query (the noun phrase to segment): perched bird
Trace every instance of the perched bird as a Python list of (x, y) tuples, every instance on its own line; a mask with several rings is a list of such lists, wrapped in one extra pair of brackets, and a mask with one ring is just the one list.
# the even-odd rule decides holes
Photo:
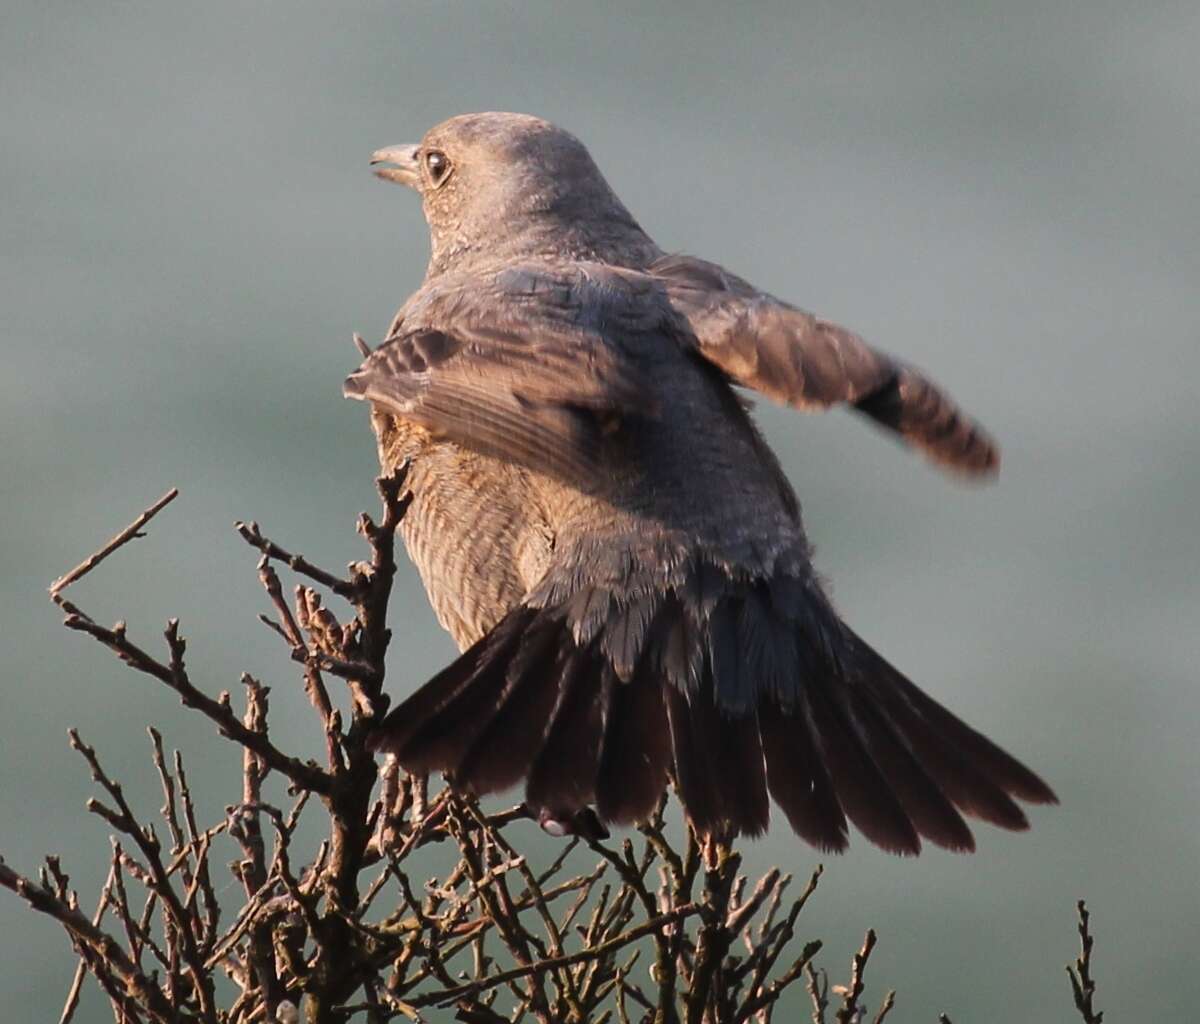
[(411, 770), (443, 770), (457, 786), (482, 795), (525, 781), (527, 803), (556, 818), (594, 804), (602, 820), (625, 824), (649, 814), (671, 779), (696, 831), (721, 836), (765, 831), (772, 797), (798, 835), (821, 849), (842, 850), (850, 823), (889, 852), (916, 854), (923, 838), (956, 851), (974, 848), (963, 813), (1014, 830), (1028, 827), (1017, 801), (1054, 802), (1054, 793), (1035, 774), (909, 682), (838, 617), (813, 570), (796, 497), (734, 387), (749, 388), (801, 410), (847, 404), (947, 470), (971, 476), (994, 474), (999, 458), (992, 440), (921, 372), (870, 347), (854, 334), (768, 295), (713, 263), (662, 251), (625, 209), (579, 140), (544, 120), (506, 112), (455, 116), (429, 131), (420, 143), (379, 150), (376, 175), (419, 192), (433, 243), (426, 279), (397, 314), (385, 340), (345, 382), (345, 394), (369, 402), (384, 469), (408, 463), (412, 501), (401, 528), (438, 618), (465, 653), (384, 718), (372, 743)]

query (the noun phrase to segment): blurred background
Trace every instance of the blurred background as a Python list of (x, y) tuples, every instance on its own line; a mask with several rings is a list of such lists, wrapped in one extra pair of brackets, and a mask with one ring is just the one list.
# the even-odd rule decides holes
[[(368, 155), (464, 110), (511, 109), (546, 115), (582, 137), (624, 201), (663, 247), (701, 254), (925, 367), (1002, 440), (1004, 469), (995, 486), (958, 486), (846, 413), (810, 418), (760, 405), (759, 418), (800, 494), (822, 568), (848, 621), (923, 687), (1030, 763), (1058, 789), (1062, 807), (1036, 811), (1026, 836), (979, 827), (977, 855), (891, 859), (861, 842), (828, 867), (801, 934), (827, 940), (823, 963), (840, 979), (869, 924), (880, 932), (867, 997), (898, 987), (897, 1021), (1064, 1021), (1073, 1017), (1063, 965), (1076, 954), (1074, 900), (1086, 896), (1093, 912), (1100, 1005), (1113, 1021), (1178, 1017), (1199, 1000), (1200, 590), (1200, 344), (1200, 9), (1187, 2), (950, 2), (605, 5), (412, 3), (14, 3), (6, 4), (0, 46), (0, 356), (0, 596), (0, 850), (11, 865), (32, 874), (45, 851), (61, 854), (90, 911), (107, 866), (106, 828), (81, 810), (92, 787), (64, 732), (76, 724), (146, 814), (161, 802), (144, 728), (154, 722), (187, 757), (208, 818), (236, 795), (239, 754), (168, 694), (60, 624), (45, 587), (174, 483), (183, 494), (149, 532), (71, 592), (74, 601), (153, 647), (168, 614), (181, 617), (197, 684), (236, 692), (243, 669), (273, 684), (274, 733), (305, 754), (321, 748), (295, 673), (256, 616), (267, 604), (233, 520), (254, 517), (272, 537), (335, 569), (364, 552), (352, 528), (360, 509), (374, 509), (375, 451), (363, 406), (340, 399), (341, 378), (357, 364), (350, 331), (375, 339), (423, 273), (428, 241), (415, 196), (369, 176)], [(60, 929), (0, 892), (0, 986), (9, 1020), (54, 1020), (75, 963)], [(392, 688), (405, 693), (453, 656), (407, 563), (393, 605)], [(780, 828), (747, 849), (750, 866), (811, 871), (816, 854)], [(90, 993), (80, 1020), (108, 1020), (107, 1003)]]

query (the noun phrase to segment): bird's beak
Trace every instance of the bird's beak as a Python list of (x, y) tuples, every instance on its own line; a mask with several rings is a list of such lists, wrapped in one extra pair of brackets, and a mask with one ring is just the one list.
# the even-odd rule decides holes
[(373, 174), (382, 179), (399, 183), (415, 189), (420, 185), (420, 176), (417, 158), (419, 147), (415, 145), (398, 145), (377, 150), (371, 155), (370, 165), (388, 164), (393, 166), (376, 167)]

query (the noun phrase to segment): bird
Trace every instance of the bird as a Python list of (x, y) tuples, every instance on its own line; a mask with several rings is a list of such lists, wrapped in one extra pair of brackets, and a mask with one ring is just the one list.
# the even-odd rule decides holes
[(1000, 458), (995, 441), (922, 371), (871, 347), (856, 334), (762, 291), (717, 264), (664, 250), (640, 227), (577, 137), (547, 121), (525, 114), (489, 112), (455, 116), (430, 129), (419, 143), (378, 149), (370, 159), (378, 177), (417, 190), (430, 231), (431, 256), (423, 283), (398, 311), (383, 340), (345, 381), (344, 395), (369, 403), (381, 464), (388, 472), (404, 466), (411, 503), (399, 527), (439, 621), (460, 648), (459, 656), (377, 722), (369, 746), (413, 772), (443, 771), (454, 788), (480, 796), (524, 784), (527, 805), (559, 822), (593, 808), (602, 822), (623, 825), (647, 818), (672, 783), (691, 828), (706, 838), (761, 835), (776, 804), (797, 836), (822, 851), (844, 851), (853, 825), (870, 842), (893, 854), (916, 855), (924, 842), (959, 852), (975, 849), (968, 816), (1014, 831), (1029, 828), (1022, 803), (1056, 803), (1055, 793), (1035, 773), (909, 681), (841, 619), (814, 567), (795, 492), (752, 418), (748, 391), (802, 411), (845, 405), (950, 473), (974, 479), (996, 475)]

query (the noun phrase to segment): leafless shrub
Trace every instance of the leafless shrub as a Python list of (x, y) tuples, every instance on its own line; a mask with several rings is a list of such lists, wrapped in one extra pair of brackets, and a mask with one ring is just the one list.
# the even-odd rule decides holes
[[(37, 881), (0, 864), (0, 883), (63, 925), (79, 958), (60, 1020), (70, 1022), (89, 974), (109, 999), (116, 1022), (311, 1022), (422, 1020), (453, 1010), (456, 1019), (479, 1024), (521, 1019), (582, 1024), (616, 1021), (769, 1024), (780, 996), (803, 978), (808, 986), (816, 1024), (825, 1022), (831, 986), (813, 964), (819, 940), (792, 950), (798, 918), (819, 883), (819, 866), (795, 899), (788, 896), (793, 878), (773, 868), (752, 885), (739, 871), (741, 856), (726, 842), (670, 839), (662, 808), (631, 837), (610, 842), (575, 834), (548, 865), (535, 866), (517, 846), (513, 827), (533, 815), (522, 805), (496, 812), (444, 786), (431, 793), (427, 778), (405, 774), (390, 759), (379, 768), (365, 745), (374, 719), (385, 711), (386, 616), (394, 573), (395, 532), (407, 506), (403, 473), (378, 481), (384, 510), (379, 524), (364, 514), (357, 525), (371, 552), (344, 577), (323, 570), (265, 537), (255, 523), (237, 523), (240, 535), (261, 554), (257, 573), (275, 614), (260, 617), (284, 642), (324, 734), (323, 764), (288, 752), (270, 734), (268, 688), (245, 674), (240, 714), (227, 691), (212, 697), (193, 685), (177, 620), (168, 621), (162, 656), (134, 642), (123, 621), (106, 628), (63, 596), (66, 589), (130, 540), (178, 493), (173, 490), (50, 589), (69, 629), (88, 634), (130, 666), (171, 689), (242, 750), (242, 790), (221, 819), (206, 825), (178, 750), (168, 758), (160, 731), (149, 727), (151, 757), (164, 793), (159, 825), (138, 816), (95, 752), (74, 729), (69, 736), (102, 794), (87, 805), (114, 833), (109, 872), (92, 916), (85, 914), (58, 857), (48, 857)], [(876, 938), (872, 930), (852, 962), (849, 985), (835, 987), (837, 1024), (865, 1021), (864, 974)], [(1077, 1005), (1087, 1024), (1096, 1024), (1086, 912), (1080, 903), (1083, 952), (1071, 977)], [(304, 813), (323, 816), (324, 839), (304, 853), (296, 833)], [(286, 779), (290, 806), (274, 806), (263, 794), (271, 775)], [(274, 565), (288, 566), (301, 580), (289, 605)], [(233, 841), (239, 857), (225, 869), (214, 862), (214, 843)], [(326, 606), (322, 591), (348, 603), (352, 615), (344, 622)], [(434, 850), (437, 878), (414, 880)], [(889, 991), (873, 1020), (881, 1024), (895, 1002)], [(229, 899), (223, 871), (231, 871), (239, 897)], [(330, 678), (345, 686), (330, 696)]]

